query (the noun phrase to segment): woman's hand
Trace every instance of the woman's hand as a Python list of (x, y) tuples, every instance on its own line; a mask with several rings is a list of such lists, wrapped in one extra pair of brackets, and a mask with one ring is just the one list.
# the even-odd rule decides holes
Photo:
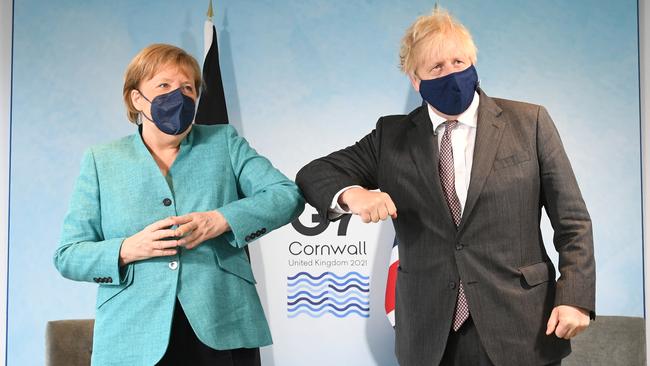
[[(192, 249), (208, 239), (214, 238), (231, 229), (223, 216), (219, 211), (209, 211), (207, 212), (196, 212), (181, 216), (170, 217), (153, 223), (138, 233), (124, 240), (120, 250), (120, 266), (125, 265), (129, 263), (154, 257), (176, 255), (177, 247), (181, 246), (187, 249)], [(174, 225), (179, 226), (175, 229), (168, 229)]]
[(179, 226), (175, 230), (175, 236), (180, 238), (177, 245), (191, 250), (205, 241), (219, 236), (225, 232), (231, 230), (224, 216), (218, 211), (208, 211), (206, 212), (194, 212), (183, 216), (173, 217), (170, 219), (174, 220), (174, 224)]
[[(170, 217), (158, 221), (151, 224), (136, 234), (124, 240), (120, 249), (120, 258), (119, 262), (121, 266), (125, 265), (129, 263), (154, 257), (175, 255), (177, 252), (178, 241), (173, 237), (177, 236), (176, 230), (168, 229), (174, 225), (178, 225), (178, 222), (183, 222), (176, 217)], [(163, 240), (168, 238), (172, 238), (169, 240)]]

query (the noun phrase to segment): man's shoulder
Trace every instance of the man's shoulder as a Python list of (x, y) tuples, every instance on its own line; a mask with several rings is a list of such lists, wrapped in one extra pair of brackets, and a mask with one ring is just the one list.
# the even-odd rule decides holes
[(514, 100), (502, 98), (491, 97), (492, 101), (504, 112), (507, 114), (520, 114), (536, 116), (542, 106), (541, 105), (523, 101)]
[(532, 103), (528, 102), (501, 98), (489, 98), (486, 104), (484, 111), (490, 111), (496, 115), (500, 120), (505, 122), (513, 128), (528, 132), (532, 133), (536, 128), (541, 115), (547, 113), (542, 105)]
[(405, 128), (409, 126), (409, 122), (411, 122), (424, 111), (422, 111), (423, 107), (421, 106), (416, 108), (408, 114), (404, 114), (386, 115), (381, 117), (377, 123), (377, 127), (388, 128), (392, 129), (395, 128)]

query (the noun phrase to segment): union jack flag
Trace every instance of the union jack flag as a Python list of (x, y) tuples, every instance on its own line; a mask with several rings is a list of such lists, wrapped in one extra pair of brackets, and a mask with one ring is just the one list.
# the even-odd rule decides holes
[(398, 239), (396, 235), (394, 241), (392, 248), (390, 260), (390, 264), (388, 272), (386, 288), (385, 299), (385, 310), (391, 326), (395, 327), (395, 297), (396, 283), (397, 279), (399, 262), (398, 247)]

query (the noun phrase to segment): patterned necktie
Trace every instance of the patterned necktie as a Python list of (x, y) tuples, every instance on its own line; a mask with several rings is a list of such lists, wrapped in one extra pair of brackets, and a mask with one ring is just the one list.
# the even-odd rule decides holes
[[(444, 193), (454, 222), (457, 228), (460, 223), (461, 217), (461, 207), (460, 202), (456, 193), (455, 184), (454, 164), (451, 140), (451, 132), (457, 125), (459, 121), (446, 121), (445, 128), (441, 141), (440, 148), (439, 173)], [(462, 282), (459, 283), (458, 295), (453, 323), (453, 330), (457, 331), (468, 318), (470, 314)]]

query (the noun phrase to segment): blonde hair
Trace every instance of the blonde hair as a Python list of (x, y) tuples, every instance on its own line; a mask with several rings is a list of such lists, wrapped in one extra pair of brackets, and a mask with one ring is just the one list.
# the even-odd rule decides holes
[(162, 68), (169, 65), (177, 66), (185, 72), (187, 76), (194, 79), (194, 86), (198, 95), (202, 82), (200, 69), (196, 59), (180, 48), (166, 44), (152, 44), (141, 50), (131, 61), (127, 67), (125, 74), (125, 79), (123, 89), (123, 98), (126, 106), (128, 119), (133, 123), (137, 123), (139, 112), (134, 106), (131, 99), (131, 92), (139, 88), (142, 81), (150, 79)]
[(400, 59), (400, 69), (405, 73), (413, 77), (419, 63), (423, 61), (429, 52), (435, 49), (441, 50), (449, 41), (459, 41), (463, 51), (474, 65), (477, 59), (477, 49), (468, 30), (445, 10), (436, 7), (430, 15), (419, 17), (407, 30), (401, 42), (401, 46), (399, 55)]

